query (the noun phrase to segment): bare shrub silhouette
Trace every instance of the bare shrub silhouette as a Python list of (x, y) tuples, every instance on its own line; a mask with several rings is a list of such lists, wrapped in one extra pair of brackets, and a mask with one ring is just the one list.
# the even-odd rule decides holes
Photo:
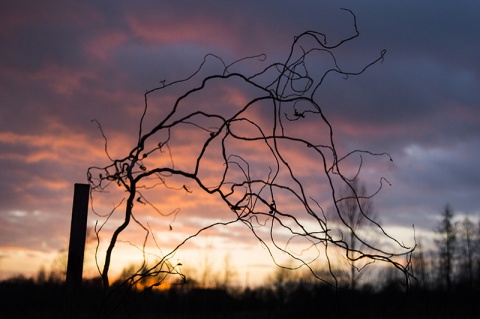
[[(106, 136), (101, 126), (96, 121), (105, 140), (105, 151), (110, 163), (105, 166), (90, 167), (87, 174), (91, 189), (92, 202), (99, 203), (97, 196), (120, 189), (125, 195), (112, 210), (103, 215), (95, 210), (104, 220), (97, 224), (96, 231), (99, 241), (105, 242), (102, 231), (109, 235), (102, 266), (98, 263), (104, 287), (108, 288), (112, 284), (109, 276), (116, 244), (129, 239), (119, 239), (131, 226), (144, 231), (143, 241), (131, 244), (145, 254), (144, 263), (124, 282), (131, 285), (147, 277), (156, 279), (149, 282), (151, 286), (158, 285), (169, 275), (184, 276), (174, 256), (179, 249), (202, 233), (213, 228), (242, 223), (268, 251), (276, 263), (281, 264), (276, 257), (278, 251), (294, 260), (293, 268), (305, 267), (309, 269), (312, 262), (321, 257), (325, 261), (327, 269), (331, 269), (331, 254), (341, 253), (353, 263), (360, 260), (379, 261), (394, 265), (409, 280), (410, 276), (409, 261), (414, 247), (408, 247), (391, 236), (364, 211), (352, 184), (363, 167), (360, 163), (353, 174), (344, 174), (346, 162), (354, 157), (358, 159), (375, 158), (392, 160), (389, 154), (358, 150), (339, 153), (336, 147), (332, 126), (322, 109), (320, 88), (330, 74), (346, 78), (361, 74), (384, 59), (386, 51), (382, 50), (377, 58), (355, 71), (343, 70), (337, 60), (335, 50), (358, 37), (356, 17), (349, 9), (344, 11), (352, 17), (352, 35), (336, 43), (329, 43), (326, 34), (314, 31), (307, 31), (295, 37), (284, 62), (272, 63), (255, 71), (245, 71), (267, 60), (265, 54), (245, 58), (229, 63), (214, 54), (207, 54), (197, 70), (187, 77), (176, 81), (161, 81), (161, 85), (146, 92), (144, 96), (144, 108), (139, 123), (137, 144), (123, 157), (113, 159), (109, 151)], [(179, 222), (179, 207), (163, 209), (154, 198), (174, 191), (185, 197), (201, 192), (223, 202), (225, 213), (224, 219), (201, 226), (167, 252), (160, 248), (150, 220), (139, 212), (148, 209), (159, 218), (170, 217), (169, 228), (175, 230), (174, 222)], [(343, 217), (339, 205), (342, 200), (339, 190), (346, 186), (352, 189), (348, 201), (357, 206), (359, 214), (382, 234), (382, 242), (388, 242), (388, 246), (374, 246), (363, 238), (351, 221)], [(336, 286), (337, 279), (333, 271), (318, 273), (310, 271), (320, 280)], [(241, 98), (224, 101), (219, 98), (218, 92), (228, 89), (241, 93)], [(332, 205), (338, 217), (332, 224), (322, 208)], [(145, 248), (152, 243), (159, 248), (153, 262)], [(348, 229), (358, 245), (351, 246), (351, 239), (343, 237), (340, 227)], [(152, 99), (162, 96), (161, 109), (164, 114), (151, 106)], [(386, 180), (382, 176), (378, 182), (378, 189), (365, 197), (371, 197), (379, 191)], [(178, 144), (189, 142), (187, 154)], [(289, 248), (294, 245), (303, 246), (302, 253)], [(105, 231), (114, 220), (118, 223), (109, 232)]]

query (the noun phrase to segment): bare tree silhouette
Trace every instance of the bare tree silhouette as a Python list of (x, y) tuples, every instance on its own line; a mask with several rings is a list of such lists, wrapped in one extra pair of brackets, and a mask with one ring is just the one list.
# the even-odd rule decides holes
[(466, 283), (468, 288), (472, 288), (475, 281), (474, 270), (475, 254), (476, 256), (475, 246), (476, 232), (475, 225), (468, 216), (465, 216), (463, 220), (458, 224), (459, 246), (459, 255), (460, 281)]
[[(92, 199), (99, 194), (117, 188), (125, 191), (126, 195), (95, 229), (100, 241), (100, 234), (112, 219), (120, 214), (123, 221), (112, 231), (105, 252), (103, 266), (99, 268), (105, 288), (110, 287), (109, 273), (115, 248), (120, 236), (132, 224), (143, 229), (145, 236), (143, 242), (135, 246), (144, 252), (148, 241), (157, 242), (148, 220), (142, 220), (137, 208), (149, 208), (160, 216), (170, 215), (175, 220), (178, 209), (167, 214), (154, 203), (153, 195), (172, 190), (185, 193), (202, 192), (221, 200), (225, 208), (226, 220), (210, 223), (188, 236), (169, 252), (158, 253), (156, 262), (149, 264), (147, 260), (129, 279), (131, 285), (146, 276), (158, 278), (154, 285), (160, 284), (167, 275), (183, 276), (173, 257), (178, 249), (206, 230), (235, 223), (243, 224), (267, 249), (276, 263), (275, 253), (280, 251), (297, 263), (294, 267), (306, 267), (320, 280), (336, 286), (337, 280), (333, 271), (329, 272), (330, 276), (319, 276), (309, 266), (319, 255), (326, 259), (330, 268), (330, 254), (339, 250), (352, 262), (362, 260), (379, 261), (391, 264), (403, 273), (407, 282), (410, 277), (410, 255), (415, 247), (408, 247), (385, 232), (381, 225), (364, 212), (357, 194), (348, 195), (363, 217), (379, 230), (392, 249), (374, 246), (358, 234), (356, 226), (341, 214), (339, 190), (356, 178), (343, 174), (344, 162), (353, 157), (377, 157), (392, 160), (389, 154), (358, 150), (340, 154), (336, 148), (332, 126), (322, 109), (320, 89), (327, 76), (336, 74), (346, 78), (361, 74), (373, 65), (382, 61), (387, 51), (381, 51), (378, 57), (356, 71), (347, 71), (341, 68), (334, 53), (337, 48), (358, 37), (356, 17), (350, 10), (344, 9), (352, 18), (352, 36), (330, 45), (326, 34), (314, 31), (307, 31), (295, 37), (284, 62), (271, 63), (257, 71), (247, 72), (249, 66), (267, 60), (264, 54), (241, 59), (229, 64), (216, 55), (208, 54), (195, 72), (183, 79), (170, 82), (162, 80), (160, 86), (146, 92), (143, 113), (140, 118), (136, 145), (122, 158), (112, 158), (108, 150), (107, 139), (99, 123), (99, 128), (105, 140), (105, 151), (110, 161), (110, 165), (90, 167), (87, 172)], [(215, 87), (235, 86), (244, 96), (227, 106), (224, 101), (216, 101)], [(322, 207), (332, 204), (342, 227), (349, 229), (359, 245), (355, 246), (337, 230), (338, 223), (330, 223)], [(152, 113), (151, 98), (162, 93), (168, 95), (170, 103), (161, 107), (169, 112), (160, 118)], [(175, 144), (186, 133), (191, 140), (189, 151), (189, 164), (184, 164), (184, 159)], [(305, 257), (288, 248), (294, 240), (317, 254), (313, 257)], [(315, 168), (305, 171), (301, 159), (314, 163)], [(386, 180), (382, 177), (375, 192), (369, 196), (376, 195)], [(172, 99), (172, 90), (184, 90)], [(305, 127), (314, 122), (315, 132)], [(202, 102), (206, 94), (209, 102)]]
[[(340, 198), (337, 202), (337, 206), (341, 214), (335, 217), (342, 217), (347, 223), (347, 225), (343, 225), (346, 230), (343, 235), (349, 246), (349, 250), (347, 253), (350, 266), (350, 288), (355, 289), (362, 273), (359, 270), (363, 268), (364, 265), (360, 266), (356, 265), (356, 250), (362, 250), (362, 244), (358, 239), (358, 234), (362, 228), (367, 228), (365, 231), (368, 232), (368, 229), (372, 224), (370, 220), (376, 220), (376, 215), (374, 211), (373, 202), (370, 196), (367, 192), (365, 185), (360, 183), (358, 179), (355, 179), (344, 187), (340, 192)], [(367, 237), (365, 234), (363, 238)]]
[(438, 224), (436, 231), (439, 237), (435, 240), (438, 250), (439, 271), (440, 281), (444, 281), (447, 291), (450, 291), (452, 287), (456, 260), (458, 252), (457, 233), (457, 228), (453, 221), (454, 215), (452, 207), (448, 204), (446, 204), (442, 213), (442, 218)]

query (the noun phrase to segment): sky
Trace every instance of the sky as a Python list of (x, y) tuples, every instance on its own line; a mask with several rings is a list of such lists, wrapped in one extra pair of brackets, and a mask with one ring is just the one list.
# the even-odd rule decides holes
[[(478, 36), (480, 4), (473, 1), (437, 1), (433, 4), (415, 1), (208, 1), (29, 1), (1, 2), (0, 7), (0, 197), (0, 277), (34, 273), (42, 266), (49, 268), (54, 258), (68, 246), (73, 189), (74, 183), (87, 183), (87, 167), (108, 165), (103, 138), (94, 119), (99, 122), (108, 140), (110, 155), (125, 156), (134, 146), (143, 109), (145, 92), (167, 82), (185, 78), (197, 69), (206, 54), (211, 53), (230, 63), (243, 57), (266, 54), (265, 65), (256, 60), (245, 63), (244, 72), (251, 72), (276, 61), (284, 61), (294, 37), (307, 30), (324, 32), (333, 43), (352, 34), (352, 16), (340, 8), (348, 8), (355, 13), (360, 35), (337, 50), (338, 63), (346, 70), (359, 70), (386, 50), (384, 59), (361, 75), (345, 79), (333, 76), (323, 83), (319, 97), (325, 114), (333, 128), (339, 150), (359, 149), (389, 153), (394, 162), (383, 161), (363, 167), (378, 183), (378, 175), (390, 181), (374, 199), (375, 211), (382, 224), (395, 236), (411, 244), (414, 224), (416, 237), (431, 238), (443, 207), (449, 202), (456, 215), (479, 219), (480, 171), (477, 164), (480, 154), (480, 69)], [(183, 264), (220, 264), (230, 257), (237, 266), (239, 281), (252, 281), (268, 273), (272, 262), (265, 250), (238, 225), (223, 229), (215, 229), (188, 246), (189, 254), (179, 256)], [(149, 215), (152, 225), (158, 221), (158, 244), (167, 246), (206, 222), (229, 212), (211, 200), (180, 192), (174, 194), (158, 193), (161, 212), (181, 212), (164, 217)], [(187, 131), (178, 133), (179, 165), (189, 158), (189, 143), (196, 138)], [(166, 96), (148, 110), (145, 126), (151, 125), (160, 119), (171, 96)], [(223, 88), (229, 97), (210, 95), (226, 103), (241, 102), (245, 91)], [(137, 249), (126, 244), (125, 253), (114, 262), (119, 269), (132, 260), (129, 250)], [(99, 200), (99, 210), (105, 212), (121, 199), (121, 195), (115, 199)], [(89, 228), (103, 218), (89, 211)], [(308, 121), (303, 128), (307, 132), (317, 124)], [(216, 69), (209, 64), (206, 71)]]

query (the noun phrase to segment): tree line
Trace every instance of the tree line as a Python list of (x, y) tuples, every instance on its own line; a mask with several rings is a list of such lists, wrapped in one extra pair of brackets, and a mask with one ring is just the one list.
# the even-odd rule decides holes
[(441, 218), (435, 229), (435, 235), (434, 246), (429, 249), (425, 249), (420, 241), (418, 246), (412, 257), (412, 264), (416, 278), (415, 285), (422, 289), (438, 289), (450, 292), (460, 289), (465, 290), (479, 290), (480, 286), (480, 219), (476, 224), (470, 217), (466, 216), (461, 219), (455, 218), (455, 214), (451, 205), (447, 204), (442, 211)]
[[(102, 284), (99, 278), (88, 279), (84, 281), (81, 299), (81, 310), (84, 317), (105, 316), (110, 315), (114, 317), (127, 314), (132, 318), (150, 317), (155, 318), (211, 318), (252, 316), (256, 318), (289, 318), (300, 315), (312, 315), (320, 312), (327, 318), (367, 316), (371, 318), (394, 317), (425, 318), (478, 317), (480, 310), (477, 300), (480, 293), (480, 220), (477, 224), (469, 217), (458, 218), (449, 204), (442, 210), (438, 224), (434, 228), (435, 239), (429, 248), (424, 247), (422, 239), (418, 239), (418, 245), (412, 256), (412, 272), (415, 278), (410, 286), (406, 286), (400, 273), (389, 267), (366, 268), (357, 272), (357, 265), (351, 263), (346, 266), (324, 271), (334, 271), (338, 276), (340, 284), (336, 287), (312, 279), (311, 275), (307, 272), (281, 267), (276, 268), (262, 285), (254, 287), (240, 287), (234, 284), (238, 271), (226, 256), (223, 269), (197, 269), (187, 274), (188, 281), (167, 281), (152, 290), (147, 277), (133, 286), (125, 285), (125, 280), (136, 267), (132, 265), (126, 267), (123, 274), (111, 284), (117, 293), (112, 295), (107, 308), (102, 300)], [(43, 266), (36, 276), (30, 278), (22, 276), (7, 279), (0, 282), (0, 297), (2, 301), (4, 314), (10, 317), (32, 316), (49, 318), (61, 316), (62, 310), (62, 300), (64, 293), (64, 277), (56, 265), (49, 274)], [(346, 216), (353, 219), (355, 214), (346, 203), (341, 205)], [(373, 213), (373, 204), (365, 199), (364, 210)], [(208, 270), (210, 279), (203, 278)], [(358, 186), (358, 193), (362, 193), (362, 186)], [(376, 274), (368, 276), (370, 271)]]

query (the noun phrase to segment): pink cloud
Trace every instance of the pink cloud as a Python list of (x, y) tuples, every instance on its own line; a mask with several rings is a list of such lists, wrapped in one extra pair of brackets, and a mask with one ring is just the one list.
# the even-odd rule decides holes
[(117, 49), (123, 45), (129, 39), (129, 35), (123, 32), (116, 30), (111, 31), (107, 30), (105, 31), (101, 31), (93, 36), (92, 38), (87, 40), (83, 45), (83, 48), (88, 55), (97, 62), (105, 63), (109, 64), (113, 55)]
[(206, 17), (199, 15), (189, 15), (189, 23), (183, 23), (183, 20), (176, 19), (175, 14), (161, 14), (153, 13), (133, 14), (127, 14), (126, 19), (134, 35), (141, 38), (148, 43), (157, 45), (162, 44), (170, 44), (186, 42), (209, 44), (218, 44), (222, 43), (223, 46), (228, 45), (229, 42), (234, 41), (230, 36), (229, 29), (215, 21), (212, 17)]
[[(271, 17), (267, 14), (252, 15), (247, 18), (240, 18), (235, 15), (227, 14), (220, 9), (212, 11), (206, 10), (202, 6), (195, 8), (197, 10), (185, 10), (181, 7), (171, 7), (166, 5), (161, 12), (157, 10), (148, 12), (139, 10), (126, 13), (126, 20), (134, 36), (144, 41), (150, 45), (175, 45), (181, 43), (192, 43), (202, 45), (208, 45), (214, 54), (220, 48), (225, 48), (234, 53), (237, 58), (249, 55), (263, 53), (267, 47), (273, 47), (279, 39), (291, 39), (293, 34), (286, 35), (274, 29), (273, 34), (269, 28), (263, 28), (263, 24)], [(257, 31), (262, 28), (262, 32)]]
[[(44, 66), (40, 71), (29, 75), (27, 77), (30, 81), (38, 83), (47, 87), (47, 90), (52, 93), (67, 97), (72, 97), (80, 92), (85, 90), (85, 82), (97, 82), (98, 73), (94, 70), (82, 69), (59, 65), (54, 63), (52, 63)], [(25, 79), (25, 74), (21, 77)]]

